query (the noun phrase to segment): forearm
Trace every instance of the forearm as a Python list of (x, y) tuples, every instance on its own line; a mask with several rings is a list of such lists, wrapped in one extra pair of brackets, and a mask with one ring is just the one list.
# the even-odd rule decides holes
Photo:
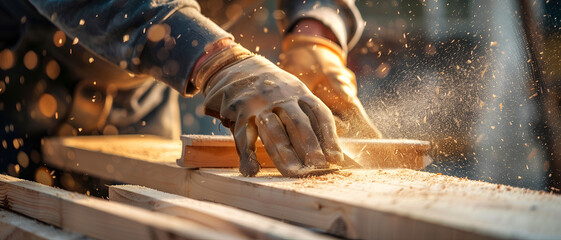
[(307, 19), (312, 19), (318, 21), (331, 30), (337, 40), (345, 52), (354, 46), (360, 37), (364, 28), (363, 21), (355, 5), (353, 0), (344, 1), (326, 0), (298, 1), (278, 0), (278, 9), (283, 11), (285, 14), (278, 22), (279, 28), (283, 30), (285, 34), (290, 32), (298, 25), (300, 21)]
[(299, 34), (320, 37), (327, 39), (335, 43), (340, 45), (339, 41), (336, 36), (331, 29), (326, 26), (321, 22), (317, 20), (313, 19), (303, 19), (298, 21), (289, 33), (294, 34)]
[(205, 53), (204, 46), (224, 38), (233, 37), (200, 14), (198, 4), (193, 0), (173, 1), (114, 0), (110, 1), (78, 1), (68, 0), (62, 1), (30, 0), (40, 13), (71, 37), (78, 38), (78, 42), (101, 57), (136, 74), (149, 74), (173, 87), (183, 95), (192, 94), (196, 92), (189, 82), (189, 77), (198, 58)]

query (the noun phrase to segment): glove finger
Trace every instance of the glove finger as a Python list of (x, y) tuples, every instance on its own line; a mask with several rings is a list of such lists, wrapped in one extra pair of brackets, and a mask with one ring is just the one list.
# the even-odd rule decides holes
[(357, 99), (351, 103), (345, 111), (341, 112), (341, 119), (344, 121), (349, 123), (349, 129), (345, 137), (364, 138), (382, 138), (382, 134), (370, 119), (364, 108), (360, 102), (357, 97)]
[(265, 147), (268, 154), (281, 174), (288, 177), (300, 177), (308, 175), (301, 160), (300, 160), (293, 147), (288, 136), (285, 131), (281, 121), (276, 114), (271, 112), (267, 113), (263, 113), (257, 116), (257, 123), (259, 135)]
[(325, 157), (328, 162), (340, 165), (343, 160), (343, 153), (338, 143), (337, 139), (337, 131), (334, 122), (333, 116), (329, 110), (325, 107), (323, 107), (316, 103), (313, 106), (314, 102), (310, 103), (304, 101), (300, 101), (299, 105), (309, 118), (313, 129), (318, 139)]
[(329, 168), (319, 142), (308, 115), (304, 113), (304, 112), (296, 102), (288, 102), (273, 110), (273, 111), (279, 118), (284, 126), (287, 134), (291, 143), (299, 158), (304, 161), (304, 166), (323, 169), (324, 168)]
[(354, 74), (342, 66), (337, 68), (330, 71), (325, 72), (325, 80), (327, 87), (331, 93), (342, 98), (343, 101), (348, 101), (347, 96), (357, 96), (357, 89), (356, 78)]
[(255, 143), (256, 143), (258, 136), (257, 127), (255, 124), (255, 118), (252, 118), (248, 121), (239, 121), (235, 124), (233, 133), (236, 147), (240, 160), (239, 171), (243, 176), (248, 177), (255, 176), (259, 171), (261, 167), (258, 161), (255, 153), (256, 149)]
[(333, 115), (334, 121), (335, 119), (335, 124), (337, 136), (342, 136), (348, 133), (350, 128), (349, 123), (344, 121), (338, 116), (337, 115)]
[(333, 109), (334, 114), (339, 115), (343, 121), (347, 123), (349, 129), (346, 134), (342, 135), (343, 136), (365, 138), (381, 138), (382, 134), (371, 121), (362, 104), (357, 96), (357, 87), (356, 78), (353, 72), (346, 68), (343, 69), (346, 70), (339, 73), (329, 74), (326, 76), (336, 85), (340, 87), (334, 92), (340, 94), (339, 100), (333, 104)]

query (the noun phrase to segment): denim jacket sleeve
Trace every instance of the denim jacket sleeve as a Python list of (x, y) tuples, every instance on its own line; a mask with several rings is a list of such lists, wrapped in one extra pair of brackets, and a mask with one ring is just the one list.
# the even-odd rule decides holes
[(332, 30), (340, 43), (345, 52), (352, 48), (359, 40), (364, 28), (364, 22), (353, 0), (309, 0), (305, 1), (283, 0), (278, 0), (278, 4), (277, 8), (284, 14), (278, 21), (279, 28), (288, 33), (293, 28), (295, 23), (302, 19), (307, 18), (315, 19), (321, 22)]
[(196, 0), (123, 0), (93, 1), (71, 0), (29, 0), (38, 11), (69, 36), (79, 39), (79, 43), (106, 60), (123, 67), (134, 74), (148, 74), (169, 85), (184, 96), (194, 95), (197, 91), (189, 81), (190, 75), (199, 56), (203, 55), (205, 45), (220, 39), (233, 37), (200, 13), (200, 8)]

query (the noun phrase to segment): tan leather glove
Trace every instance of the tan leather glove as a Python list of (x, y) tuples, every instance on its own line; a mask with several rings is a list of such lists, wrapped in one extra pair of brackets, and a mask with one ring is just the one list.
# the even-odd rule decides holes
[(205, 61), (197, 71), (193, 80), (195, 84), (203, 93), (205, 97), (204, 106), (206, 114), (220, 119), (225, 127), (229, 127), (233, 133), (238, 153), (240, 157), (240, 172), (245, 176), (254, 176), (259, 171), (260, 167), (255, 154), (255, 141), (260, 137), (269, 155), (278, 169), (284, 176), (297, 177), (322, 174), (335, 171), (328, 168), (330, 163), (340, 163), (343, 159), (343, 154), (337, 142), (336, 131), (332, 115), (327, 107), (316, 97), (294, 76), (282, 70), (261, 56), (254, 55), (243, 47), (237, 45), (221, 51)]
[(346, 56), (338, 45), (325, 38), (299, 34), (290, 34), (285, 37), (283, 41), (283, 53), (280, 57), (281, 63), (281, 67), (288, 72), (293, 74), (306, 84), (308, 88), (330, 108), (335, 118), (337, 125), (337, 133), (342, 137), (365, 138), (381, 138), (382, 134), (376, 127), (369, 118), (363, 106), (357, 96), (357, 87), (355, 75), (346, 66)]

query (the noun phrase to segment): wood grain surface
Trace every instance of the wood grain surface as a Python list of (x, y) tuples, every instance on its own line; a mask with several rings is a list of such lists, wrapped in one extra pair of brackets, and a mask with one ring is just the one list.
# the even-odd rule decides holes
[[(249, 178), (240, 176), (236, 169), (209, 169), (191, 170), (173, 165), (176, 158), (170, 157), (167, 161), (156, 155), (170, 156), (170, 152), (165, 152), (166, 147), (157, 152), (148, 153), (151, 157), (132, 158), (130, 152), (140, 153), (146, 151), (141, 144), (123, 144), (120, 137), (109, 137), (87, 138), (76, 137), (45, 140), (46, 161), (61, 167), (128, 183), (141, 185), (197, 199), (221, 203), (265, 215), (321, 229), (331, 233), (350, 238), (373, 239), (495, 239), (561, 239), (561, 229), (557, 220), (561, 213), (561, 197), (543, 192), (475, 181), (406, 169), (362, 169), (345, 170), (330, 175), (298, 179), (282, 177), (275, 169), (264, 169), (255, 177)], [(111, 174), (103, 173), (103, 168), (89, 168), (77, 167), (96, 163), (100, 165), (112, 165), (116, 170)], [(138, 137), (137, 141), (145, 141), (147, 145), (157, 145), (162, 140), (152, 137)], [(175, 149), (174, 154), (180, 154), (181, 150)], [(133, 137), (124, 137), (126, 143)], [(159, 168), (157, 173), (151, 169)]]
[(94, 238), (105, 239), (228, 239), (247, 239), (239, 236), (223, 234), (195, 222), (118, 203), (74, 193), (54, 188), (34, 182), (23, 180), (5, 175), (0, 175), (0, 196), (2, 207), (37, 220), (68, 230), (80, 233)]
[(167, 193), (136, 185), (114, 185), (109, 187), (109, 200), (115, 201), (187, 219), (205, 225), (210, 228), (218, 229), (222, 232), (238, 235), (243, 235), (251, 239), (332, 239), (326, 235), (322, 235), (291, 225), (256, 214), (223, 205), (214, 203), (196, 200), (177, 195)]

